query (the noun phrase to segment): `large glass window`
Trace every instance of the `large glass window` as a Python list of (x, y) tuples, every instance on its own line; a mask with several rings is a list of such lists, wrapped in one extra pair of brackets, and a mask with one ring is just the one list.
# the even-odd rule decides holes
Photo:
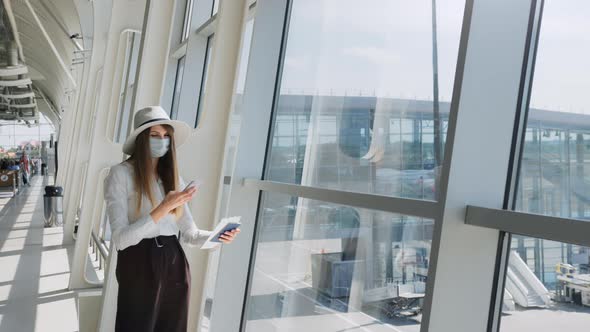
[(185, 62), (186, 57), (184, 56), (178, 60), (177, 69), (174, 88), (173, 93), (172, 106), (170, 115), (171, 119), (177, 119), (178, 115), (178, 110), (180, 102), (180, 94), (181, 92), (183, 79)]
[(183, 28), (181, 38), (181, 42), (188, 38), (190, 32), (192, 15), (193, 5), (193, 1), (195, 0), (186, 0), (186, 5), (184, 18), (183, 23)]
[(210, 35), (207, 39), (206, 51), (205, 56), (205, 60), (203, 64), (203, 68), (202, 77), (200, 88), (198, 105), (197, 112), (197, 116), (195, 120), (195, 129), (197, 126), (199, 121), (199, 117), (202, 110), (203, 101), (204, 101), (206, 93), (206, 86), (209, 68), (212, 52), (213, 47), (214, 35)]
[(435, 11), (431, 1), (374, 0), (361, 2), (348, 0), (295, 0), (292, 5), (278, 99), (275, 109), (265, 179), (275, 181), (353, 191), (431, 200), (436, 199), (438, 176), (442, 163), (447, 121), (452, 93), (464, 4), (463, 0), (439, 1)]
[[(264, 180), (343, 190), (432, 200), (436, 199), (437, 179), (442, 164), (444, 143), (465, 1), (446, 1), (433, 8), (433, 2), (379, 1), (294, 0), (291, 4), (284, 54), (271, 127)], [(260, 205), (245, 313), (246, 331), (281, 331), (304, 330), (313, 331), (378, 330), (417, 331), (420, 327), (422, 305), (428, 273), (433, 220), (345, 206), (272, 192), (264, 192)]]
[(251, 276), (246, 312), (246, 331), (317, 331), (330, 332), (354, 330), (381, 331), (418, 331), (428, 272), (433, 225), (433, 221), (424, 219), (344, 206), (273, 193), (265, 193), (262, 198), (258, 222), (257, 242)]
[[(590, 68), (587, 32), (590, 28), (590, 3), (579, 0), (565, 2), (548, 0), (544, 4), (529, 112), (521, 164), (516, 210), (568, 218), (590, 219), (590, 131), (590, 105), (587, 100), (587, 92), (590, 88)], [(504, 302), (504, 314), (501, 327), (502, 332), (523, 331), (585, 331), (590, 323), (590, 300), (590, 249), (576, 245), (513, 235)]]
[(119, 99), (119, 109), (118, 113), (117, 126), (114, 137), (114, 141), (118, 143), (123, 143), (131, 127), (133, 113), (131, 108), (132, 106), (132, 101), (136, 86), (135, 84), (136, 72), (138, 66), (138, 62), (141, 34), (138, 32), (133, 32), (129, 31), (122, 34), (125, 41), (125, 56), (123, 60), (123, 75), (121, 79), (121, 85)]

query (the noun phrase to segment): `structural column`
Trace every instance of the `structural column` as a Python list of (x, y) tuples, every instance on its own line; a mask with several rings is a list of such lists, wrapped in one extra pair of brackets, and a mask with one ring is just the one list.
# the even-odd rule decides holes
[(453, 95), (439, 197), (441, 210), (435, 224), (424, 314), (421, 331), (440, 332), (463, 332), (486, 331), (494, 281), (494, 272), (499, 241), (499, 231), (465, 225), (465, 206), (472, 205), (494, 208), (502, 208), (507, 180), (515, 117), (520, 102), (519, 91), (532, 6), (531, 1), (489, 0), (468, 0), (466, 10)]

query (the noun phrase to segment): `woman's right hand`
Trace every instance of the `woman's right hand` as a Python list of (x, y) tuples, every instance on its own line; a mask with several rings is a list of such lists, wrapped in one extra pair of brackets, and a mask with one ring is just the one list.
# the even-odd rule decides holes
[(180, 192), (172, 191), (168, 192), (164, 199), (159, 205), (164, 207), (168, 213), (178, 207), (183, 205), (192, 199), (193, 195), (196, 191), (196, 187), (191, 187), (184, 191), (178, 191)]
[(164, 199), (151, 213), (152, 218), (156, 223), (162, 218), (176, 208), (181, 206), (191, 200), (194, 194), (198, 190), (194, 187), (191, 187), (185, 191), (171, 191), (167, 193)]

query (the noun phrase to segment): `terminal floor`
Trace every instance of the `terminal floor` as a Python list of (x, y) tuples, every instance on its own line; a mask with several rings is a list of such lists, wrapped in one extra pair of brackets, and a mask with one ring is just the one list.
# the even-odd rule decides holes
[(75, 292), (67, 290), (69, 280), (71, 255), (73, 251), (73, 245), (63, 246), (62, 241), (64, 235), (62, 227), (44, 228), (43, 209), (43, 194), (44, 182), (42, 177), (32, 177), (32, 186), (24, 188), (20, 194), (12, 198), (8, 194), (0, 193), (0, 332), (31, 332), (52, 331), (69, 332), (78, 330), (78, 322)]

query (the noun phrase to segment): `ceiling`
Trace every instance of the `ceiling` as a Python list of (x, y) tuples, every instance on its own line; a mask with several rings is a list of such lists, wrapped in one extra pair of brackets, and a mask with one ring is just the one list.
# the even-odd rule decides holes
[[(26, 67), (26, 73), (12, 76), (0, 76), (0, 94), (10, 95), (11, 99), (0, 99), (0, 119), (9, 119), (10, 114), (15, 114), (15, 106), (21, 104), (31, 107), (37, 114), (22, 114), (15, 116), (15, 121), (26, 121), (34, 124), (39, 112), (44, 113), (55, 125), (59, 124), (62, 112), (74, 106), (74, 101), (83, 70), (84, 57), (89, 53), (83, 47), (84, 43), (77, 7), (78, 0), (0, 0), (0, 74), (14, 74), (6, 68), (12, 68), (10, 54), (18, 53), (18, 63), (15, 67)], [(33, 84), (6, 88), (7, 80), (20, 80), (24, 84), (29, 77)], [(35, 95), (31, 99), (13, 97), (17, 94), (25, 93), (29, 90)], [(16, 107), (21, 112), (26, 108), (21, 105)]]

